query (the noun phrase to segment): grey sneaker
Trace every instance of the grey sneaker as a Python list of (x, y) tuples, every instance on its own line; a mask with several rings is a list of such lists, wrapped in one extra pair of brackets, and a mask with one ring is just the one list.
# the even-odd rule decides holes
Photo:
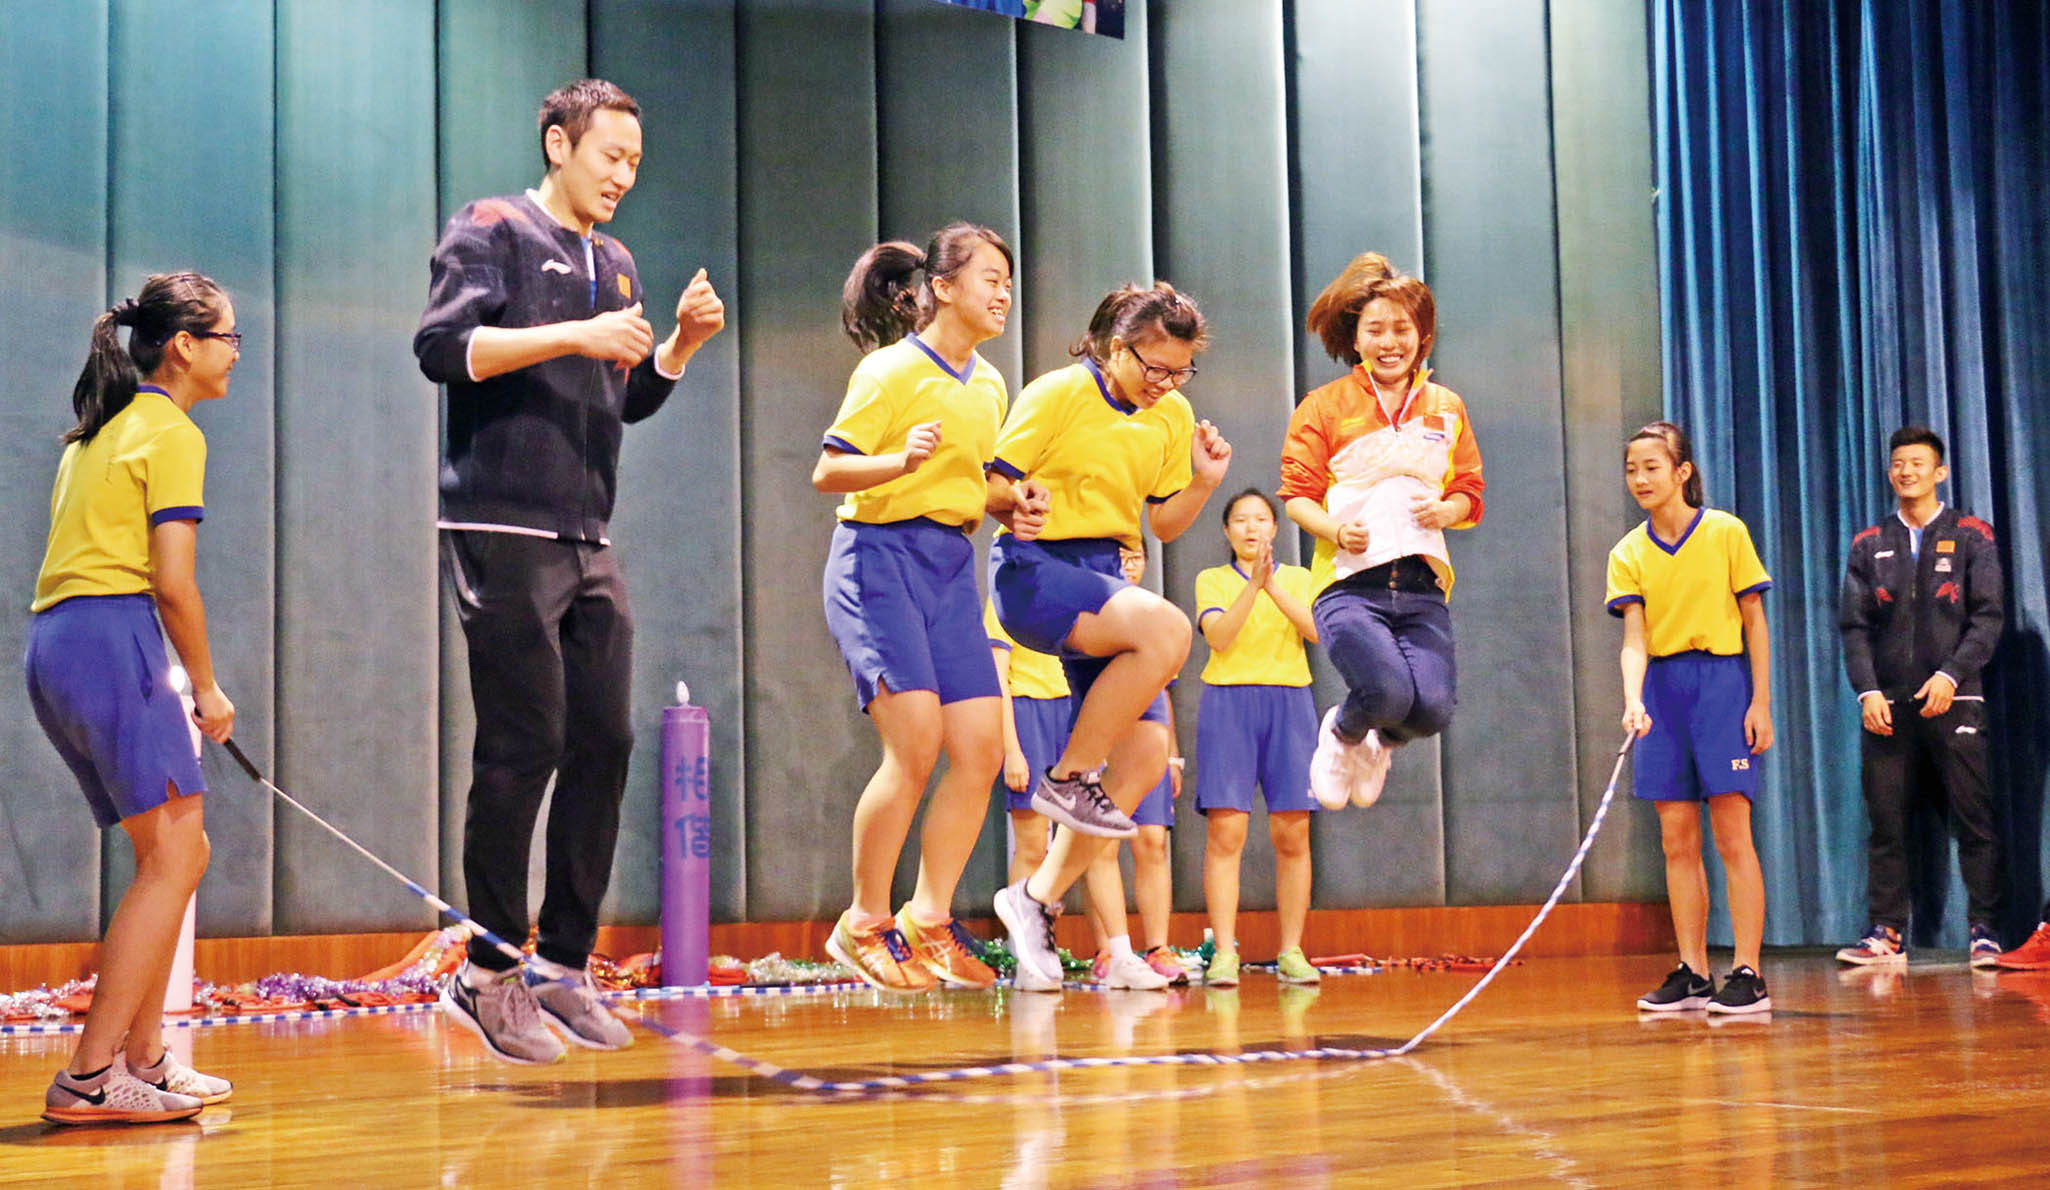
[(1043, 775), (1032, 797), (1031, 808), (1038, 813), (1083, 834), (1100, 837), (1131, 838), (1137, 834), (1137, 825), (1105, 795), (1096, 772), (1086, 772), (1071, 778), (1056, 780), (1050, 771)]
[(481, 988), (471, 988), (463, 979), (473, 966), (467, 961), (443, 982), (438, 1003), (445, 1017), (478, 1036), (493, 1055), (510, 1062), (522, 1064), (551, 1064), (563, 1060), (567, 1053), (563, 1045), (541, 1021), (534, 996), (517, 967), (495, 975)]
[(1026, 893), (1024, 881), (999, 890), (995, 898), (995, 911), (1008, 932), (1017, 963), (1012, 986), (1019, 991), (1060, 991), (1063, 972), (1054, 938), (1054, 926), (1060, 907), (1043, 905)]
[(610, 1011), (600, 998), (588, 970), (584, 969), (559, 979), (546, 980), (529, 977), (528, 986), (546, 1024), (553, 1025), (566, 1041), (591, 1049), (616, 1050), (632, 1047), (634, 1040), (624, 1021)]

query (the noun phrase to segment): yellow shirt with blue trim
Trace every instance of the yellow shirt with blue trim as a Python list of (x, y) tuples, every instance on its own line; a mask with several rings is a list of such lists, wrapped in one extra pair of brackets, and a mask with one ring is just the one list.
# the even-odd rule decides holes
[(1727, 512), (1703, 507), (1675, 543), (1660, 540), (1646, 521), (1629, 532), (1609, 551), (1606, 604), (1612, 614), (1621, 617), (1625, 605), (1635, 602), (1644, 605), (1648, 654), (1659, 658), (1696, 650), (1726, 656), (1741, 655), (1744, 646), (1739, 596), (1768, 590), (1772, 584), (1743, 521)]
[(1094, 362), (1087, 360), (1036, 378), (1023, 390), (997, 442), (992, 468), (1012, 479), (1033, 478), (1046, 485), (1052, 495), (1048, 519), (1039, 537), (1046, 540), (1113, 538), (1129, 548), (1142, 548), (1141, 517), (1145, 504), (1166, 501), (1191, 483), (1195, 418), (1188, 400), (1172, 390), (1149, 408), (1139, 408), (1115, 398)]
[(1070, 688), (1059, 658), (1019, 646), (1000, 625), (992, 600), (985, 600), (984, 621), (988, 640), (991, 647), (1009, 650), (1009, 662), (1006, 676), (1013, 697), (1041, 700), (1064, 699), (1070, 696)]
[(31, 610), (38, 612), (71, 597), (139, 594), (152, 592), (151, 529), (170, 520), (202, 520), (206, 444), (199, 427), (161, 389), (146, 386), (90, 439), (67, 445), (60, 459), (50, 507), (50, 528)]
[(923, 517), (972, 531), (985, 510), (984, 465), (990, 461), (1009, 402), (1001, 374), (977, 353), (959, 374), (914, 335), (869, 353), (855, 369), (837, 416), (824, 437), (823, 447), (866, 456), (900, 450), (913, 427), (936, 420), (941, 423), (939, 447), (916, 471), (848, 495), (836, 513), (841, 520), (880, 524)]
[[(1302, 636), (1270, 596), (1264, 594), (1255, 596), (1253, 606), (1229, 650), (1212, 649), (1200, 677), (1208, 685), (1309, 686), (1311, 679)], [(1211, 615), (1224, 613), (1238, 598), (1250, 579), (1237, 561), (1200, 571), (1195, 584), (1198, 627)], [(1307, 605), (1310, 601), (1312, 575), (1308, 568), (1283, 564), (1276, 568), (1276, 579), (1283, 589)]]

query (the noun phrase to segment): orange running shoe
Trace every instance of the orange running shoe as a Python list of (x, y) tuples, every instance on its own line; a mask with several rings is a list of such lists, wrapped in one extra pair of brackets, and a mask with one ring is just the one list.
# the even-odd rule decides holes
[(915, 960), (904, 935), (893, 925), (859, 933), (851, 927), (847, 914), (843, 913), (826, 943), (828, 953), (872, 986), (885, 991), (907, 993), (926, 991), (935, 986), (934, 976)]
[(896, 915), (897, 928), (905, 940), (917, 964), (940, 982), (950, 987), (985, 989), (994, 987), (997, 974), (981, 958), (979, 942), (951, 917), (943, 926), (922, 927), (915, 921), (907, 906)]
[(2050, 969), (2050, 921), (2039, 925), (2032, 935), (2017, 948), (2000, 954), (1995, 961), (2000, 968), (2020, 970), (2041, 970)]

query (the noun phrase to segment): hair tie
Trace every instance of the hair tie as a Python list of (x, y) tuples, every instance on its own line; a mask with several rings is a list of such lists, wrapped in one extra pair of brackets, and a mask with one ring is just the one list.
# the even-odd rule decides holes
[(117, 325), (123, 325), (132, 326), (136, 324), (140, 305), (133, 297), (124, 299), (110, 308), (109, 312)]

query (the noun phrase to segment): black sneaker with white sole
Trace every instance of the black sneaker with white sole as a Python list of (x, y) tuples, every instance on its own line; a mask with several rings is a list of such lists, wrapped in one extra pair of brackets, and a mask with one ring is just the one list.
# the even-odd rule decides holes
[(1764, 980), (1751, 966), (1738, 966), (1727, 976), (1707, 1005), (1707, 1012), (1719, 1014), (1745, 1014), (1769, 1012), (1773, 1006)]
[(1693, 971), (1687, 963), (1681, 962), (1658, 988), (1637, 999), (1637, 1006), (1640, 1010), (1652, 1012), (1669, 1012), (1701, 1009), (1710, 1005), (1716, 989), (1710, 979)]
[(1057, 780), (1049, 770), (1042, 778), (1032, 797), (1031, 808), (1038, 813), (1083, 834), (1099, 837), (1130, 838), (1137, 834), (1137, 824), (1119, 809), (1103, 791), (1097, 773), (1093, 771)]

